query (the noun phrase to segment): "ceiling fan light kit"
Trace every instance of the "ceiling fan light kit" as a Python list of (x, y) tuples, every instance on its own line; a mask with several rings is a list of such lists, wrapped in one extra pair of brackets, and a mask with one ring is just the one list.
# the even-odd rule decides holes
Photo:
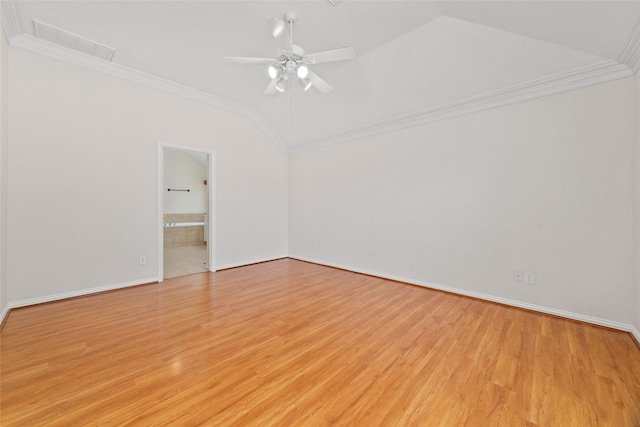
[(307, 78), (300, 78), (299, 81), (304, 91), (307, 91), (312, 85), (311, 81)]
[(231, 57), (225, 57), (228, 61), (245, 64), (268, 64), (267, 73), (272, 80), (265, 90), (264, 94), (270, 94), (286, 91), (290, 77), (296, 76), (302, 88), (306, 91), (313, 86), (323, 93), (330, 93), (334, 88), (309, 69), (308, 65), (352, 59), (357, 55), (352, 47), (347, 47), (314, 53), (306, 54), (303, 48), (293, 44), (293, 25), (297, 18), (297, 13), (290, 11), (284, 14), (284, 20), (273, 18), (268, 21), (270, 26), (272, 35), (277, 43), (280, 55), (275, 59), (265, 58)]
[(285, 92), (287, 87), (286, 83), (286, 79), (283, 78), (276, 81), (275, 86), (276, 90), (283, 93), (284, 92)]
[(305, 65), (299, 65), (297, 68), (296, 72), (297, 76), (301, 79), (305, 79), (308, 75), (309, 70), (308, 69)]
[(270, 65), (268, 68), (268, 75), (269, 75), (271, 79), (278, 79), (282, 76), (283, 72), (283, 71), (282, 67), (276, 64), (277, 65)]

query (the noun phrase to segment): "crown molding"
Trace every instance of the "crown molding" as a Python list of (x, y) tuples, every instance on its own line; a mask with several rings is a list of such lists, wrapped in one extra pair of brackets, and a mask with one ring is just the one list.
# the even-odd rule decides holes
[(628, 66), (613, 60), (608, 60), (602, 62), (517, 85), (429, 108), (347, 129), (326, 138), (306, 141), (289, 146), (289, 153), (303, 151), (350, 140), (423, 124), (528, 100), (572, 90), (625, 77), (633, 75), (632, 69)]
[(22, 28), (19, 13), (15, 1), (8, 1), (2, 0), (0, 3), (0, 10), (2, 26), (8, 41), (22, 34)]
[[(608, 60), (554, 75), (456, 101), (343, 130), (327, 137), (289, 143), (253, 108), (183, 85), (120, 65), (104, 61), (36, 38), (25, 34), (15, 36), (10, 39), (11, 45), (125, 79), (204, 103), (247, 115), (283, 153), (292, 153), (312, 149), (345, 141), (391, 131), (484, 110), (576, 89), (633, 75), (640, 65), (640, 22), (639, 20), (619, 56), (619, 60)], [(12, 33), (16, 30), (14, 18), (6, 18), (5, 4), (10, 4), (9, 9), (17, 13), (14, 2), (2, 2), (2, 21), (4, 27), (6, 19), (13, 26)]]
[(255, 110), (251, 109), (249, 113), (247, 113), (256, 124), (266, 135), (283, 153), (288, 154), (290, 150), (290, 147), (277, 131), (275, 131), (262, 115)]
[(633, 73), (637, 72), (640, 67), (640, 19), (638, 19), (631, 33), (626, 41), (617, 58), (618, 62), (628, 65), (632, 69)]
[(167, 92), (214, 106), (219, 107), (249, 116), (255, 123), (279, 149), (286, 153), (288, 152), (288, 146), (282, 138), (256, 110), (236, 102), (223, 98), (149, 74), (111, 62), (106, 61), (87, 55), (41, 40), (30, 35), (23, 34), (12, 38), (9, 43), (13, 46), (48, 56), (83, 67), (135, 82)]

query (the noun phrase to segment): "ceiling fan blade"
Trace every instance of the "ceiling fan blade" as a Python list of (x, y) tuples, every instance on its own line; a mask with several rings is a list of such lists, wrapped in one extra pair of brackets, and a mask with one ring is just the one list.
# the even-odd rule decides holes
[(314, 53), (306, 55), (310, 60), (312, 64), (346, 60), (352, 59), (356, 57), (355, 49), (351, 47), (346, 47)]
[(269, 20), (269, 23), (271, 27), (271, 31), (280, 51), (285, 51), (289, 52), (293, 51), (290, 35), (285, 22), (278, 19), (274, 18)]
[(273, 94), (277, 91), (276, 90), (277, 79), (273, 79), (266, 89), (264, 93), (267, 94)]
[(320, 91), (323, 93), (328, 93), (332, 91), (333, 89), (334, 88), (316, 74), (309, 70), (308, 74), (308, 78), (311, 82), (313, 86), (314, 86)]
[(273, 59), (265, 58), (240, 57), (239, 57), (224, 57), (224, 59), (230, 62), (245, 64), (271, 64), (277, 62)]

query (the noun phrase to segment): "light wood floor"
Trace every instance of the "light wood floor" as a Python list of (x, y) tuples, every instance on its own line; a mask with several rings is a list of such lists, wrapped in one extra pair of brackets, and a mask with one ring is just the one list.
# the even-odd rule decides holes
[(628, 334), (494, 304), (292, 260), (287, 259), (214, 273), (204, 273), (107, 293), (12, 310), (1, 333), (0, 423), (4, 426), (173, 425), (303, 426), (341, 425), (384, 426), (640, 426), (640, 351)]

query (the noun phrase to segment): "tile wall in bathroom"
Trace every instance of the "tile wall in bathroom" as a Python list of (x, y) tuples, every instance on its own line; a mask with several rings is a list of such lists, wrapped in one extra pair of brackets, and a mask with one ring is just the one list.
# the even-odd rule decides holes
[[(164, 227), (164, 246), (170, 248), (183, 246), (204, 245), (204, 226), (198, 226), (180, 227), (170, 226), (168, 227)], [(204, 214), (164, 214), (164, 223), (200, 222), (204, 222)]]

